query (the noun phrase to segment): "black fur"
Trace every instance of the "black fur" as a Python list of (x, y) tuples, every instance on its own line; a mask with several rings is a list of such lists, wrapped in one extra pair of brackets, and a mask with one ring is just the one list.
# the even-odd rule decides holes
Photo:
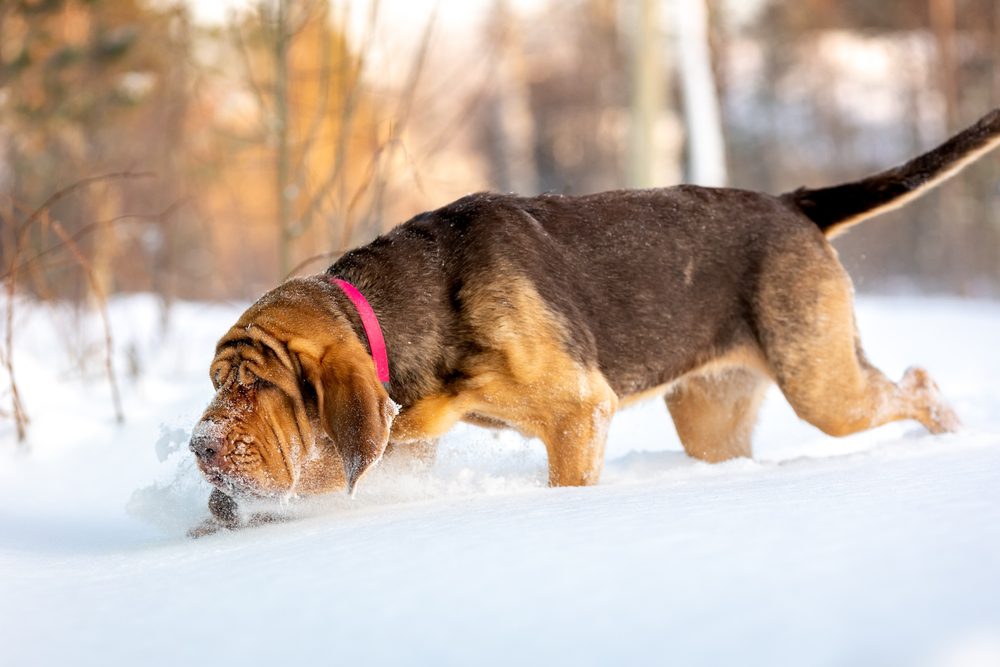
[[(620, 397), (663, 384), (756, 334), (747, 326), (760, 261), (776, 237), (800, 244), (824, 242), (816, 225), (775, 197), (739, 190), (681, 186), (665, 189), (608, 192), (580, 197), (549, 195), (528, 198), (487, 193), (471, 195), (405, 223), (361, 249), (350, 252), (327, 271), (352, 282), (366, 295), (381, 321), (389, 350), (393, 398), (404, 406), (453, 384), (456, 394), (465, 376), (462, 363), (480, 351), (465, 325), (470, 314), (466, 306), (483, 279), (501, 283), (513, 275), (526, 277), (560, 320), (567, 333), (566, 350), (581, 362), (598, 367)], [(362, 329), (351, 306), (345, 307), (358, 333)]]
[(967, 156), (985, 147), (1000, 136), (1000, 110), (994, 110), (974, 125), (953, 137), (938, 147), (902, 165), (858, 181), (819, 189), (800, 188), (781, 197), (797, 207), (825, 232), (843, 222), (856, 218), (863, 219), (865, 213), (876, 210), (926, 186)]

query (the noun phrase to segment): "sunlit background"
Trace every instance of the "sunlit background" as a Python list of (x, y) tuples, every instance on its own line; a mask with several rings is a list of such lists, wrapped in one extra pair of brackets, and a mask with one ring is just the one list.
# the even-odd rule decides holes
[[(912, 0), (884, 4), (853, 0), (654, 2), (647, 0), (327, 1), (24, 0), (0, 2), (0, 259), (4, 280), (37, 297), (87, 300), (94, 293), (154, 291), (167, 307), (176, 298), (251, 298), (294, 272), (320, 271), (341, 251), (424, 211), (476, 190), (582, 193), (605, 189), (696, 181), (776, 192), (851, 179), (894, 164), (931, 146), (1000, 103), (1000, 5), (989, 0)], [(1000, 285), (1000, 213), (997, 204), (1000, 162), (992, 159), (924, 201), (853, 232), (837, 245), (861, 290), (995, 295)]]

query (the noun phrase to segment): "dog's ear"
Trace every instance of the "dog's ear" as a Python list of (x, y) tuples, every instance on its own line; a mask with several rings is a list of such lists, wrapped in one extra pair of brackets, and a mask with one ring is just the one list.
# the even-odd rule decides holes
[(370, 467), (379, 461), (387, 446), (391, 424), (397, 409), (377, 377), (371, 360), (365, 355), (357, 360), (355, 356), (329, 352), (320, 360), (319, 376), (316, 388), (319, 414), (323, 428), (335, 444), (342, 459), (348, 492), (353, 495), (357, 481)]

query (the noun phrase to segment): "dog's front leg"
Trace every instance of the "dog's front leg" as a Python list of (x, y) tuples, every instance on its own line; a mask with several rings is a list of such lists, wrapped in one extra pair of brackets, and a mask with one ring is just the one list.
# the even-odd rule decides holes
[(221, 530), (235, 530), (240, 527), (238, 507), (235, 501), (218, 489), (213, 489), (208, 501), (208, 508), (212, 516), (187, 532), (190, 538), (198, 538), (213, 534)]
[[(523, 434), (540, 438), (547, 449), (549, 486), (583, 486), (597, 484), (603, 468), (604, 452), (610, 422), (619, 404), (618, 397), (599, 371), (582, 370), (577, 374), (564, 374), (545, 378), (548, 382), (529, 385), (515, 384), (493, 386), (493, 395), (505, 397), (504, 405), (489, 405), (492, 412), (486, 413), (514, 426)], [(520, 400), (524, 396), (532, 396), (533, 400), (526, 403)]]
[(603, 396), (595, 396), (560, 414), (555, 414), (542, 430), (541, 437), (548, 453), (549, 486), (583, 486), (597, 484), (603, 468), (604, 451), (609, 425), (617, 406), (617, 398), (609, 387)]
[(462, 395), (440, 394), (422, 399), (410, 406), (401, 410), (392, 422), (389, 441), (399, 444), (430, 442), (443, 435), (463, 418), (468, 409), (468, 398)]
[(427, 470), (433, 467), (436, 459), (437, 449), (437, 439), (426, 439), (403, 443), (390, 441), (382, 460), (387, 463), (395, 463), (414, 470)]

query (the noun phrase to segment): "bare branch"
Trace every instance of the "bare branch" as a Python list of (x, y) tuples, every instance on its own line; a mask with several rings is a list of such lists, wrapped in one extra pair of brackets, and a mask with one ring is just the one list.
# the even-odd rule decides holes
[(155, 176), (153, 172), (126, 172), (114, 172), (95, 176), (82, 179), (58, 191), (52, 195), (39, 207), (32, 212), (25, 221), (18, 226), (17, 234), (21, 237), (29, 227), (37, 221), (39, 217), (56, 203), (67, 196), (92, 185), (98, 183), (116, 180), (147, 178)]
[[(175, 211), (187, 202), (181, 201), (172, 204), (161, 212), (157, 214), (123, 214), (107, 220), (96, 221), (86, 224), (69, 237), (76, 244), (82, 239), (91, 234), (104, 225), (112, 225), (124, 222), (134, 223), (138, 222), (161, 221), (167, 218)], [(66, 243), (61, 241), (40, 251), (32, 257), (27, 258), (0, 275), (0, 280), (6, 280), (13, 274), (34, 265), (44, 258), (66, 247)]]
[[(18, 441), (24, 442), (29, 420), (20, 396), (14, 370), (13, 351), (14, 307), (19, 270), (22, 266), (21, 258), (27, 233), (38, 220), (46, 220), (51, 207), (68, 196), (92, 185), (109, 181), (153, 177), (154, 173), (125, 171), (108, 173), (85, 178), (55, 192), (15, 227), (12, 252), (8, 270), (2, 278), (6, 283), (7, 299), (5, 317), (6, 326), (3, 358), (11, 387), (12, 405)], [(68, 245), (87, 273), (93, 290), (101, 303), (105, 303), (95, 276), (87, 261), (72, 238), (56, 223), (52, 222), (55, 232), (64, 238), (64, 243)], [(106, 311), (102, 306), (108, 355), (106, 362), (118, 419), (123, 420), (120, 398), (114, 376), (110, 351), (111, 347), (110, 326)], [(15, 208), (21, 208), (15, 203)]]
[[(412, 64), (404, 94), (401, 99), (396, 116), (396, 125), (390, 133), (390, 139), (383, 157), (386, 162), (390, 162), (396, 147), (401, 144), (403, 134), (412, 112), (419, 80), (425, 68), (433, 31), (436, 21), (438, 7), (436, 5), (425, 25), (415, 59)], [(375, 179), (368, 213), (366, 217), (369, 221), (381, 216), (382, 205), (387, 183), (385, 178)]]
[(107, 300), (91, 263), (82, 252), (76, 243), (57, 221), (52, 221), (52, 228), (70, 250), (85, 273), (99, 310), (104, 329), (105, 355), (105, 368), (112, 394), (112, 399), (118, 424), (124, 422), (124, 415), (121, 398), (113, 366), (113, 344), (111, 330), (110, 319), (107, 308)]
[(296, 275), (310, 265), (321, 260), (334, 261), (347, 251), (342, 249), (318, 254), (307, 258), (298, 264), (283, 278), (283, 282)]
[[(326, 16), (324, 11), (320, 19), (325, 21), (321, 31), (321, 51), (320, 55), (321, 63), (319, 74), (320, 91), (312, 119), (301, 146), (301, 152), (295, 168), (296, 172), (301, 173), (308, 154), (315, 140), (326, 114), (327, 105), (329, 101), (330, 83), (330, 61), (332, 54), (332, 37), (330, 28), (325, 23)], [(301, 186), (301, 177), (298, 182)]]
[[(3, 359), (10, 383), (12, 409), (17, 439), (20, 444), (25, 441), (29, 419), (20, 396), (14, 368), (13, 356), (13, 345), (15, 286), (15, 281), (12, 279), (7, 281), (7, 295), (5, 313), (5, 326), (6, 324)], [(16, 243), (14, 255), (16, 258), (19, 248)]]
[[(322, 183), (315, 189), (301, 216), (301, 220), (311, 220), (317, 213), (324, 200), (328, 199), (331, 191), (344, 174), (344, 168), (347, 158), (348, 142), (353, 133), (353, 125), (360, 95), (362, 77), (366, 62), (366, 57), (373, 45), (375, 38), (380, 8), (380, 3), (375, 0), (370, 7), (365, 35), (358, 55), (352, 59), (346, 45), (343, 46), (339, 61), (341, 65), (340, 77), (347, 87), (342, 93), (344, 98), (333, 165)], [(346, 25), (349, 19), (349, 4), (345, 3), (341, 24)], [(304, 229), (295, 229), (298, 234), (304, 233)]]
[(266, 98), (261, 87), (254, 76), (250, 53), (243, 34), (242, 28), (234, 22), (230, 25), (230, 29), (240, 50), (241, 56), (241, 61), (246, 79), (258, 102), (261, 112), (261, 118), (265, 117), (268, 112), (268, 106)]

